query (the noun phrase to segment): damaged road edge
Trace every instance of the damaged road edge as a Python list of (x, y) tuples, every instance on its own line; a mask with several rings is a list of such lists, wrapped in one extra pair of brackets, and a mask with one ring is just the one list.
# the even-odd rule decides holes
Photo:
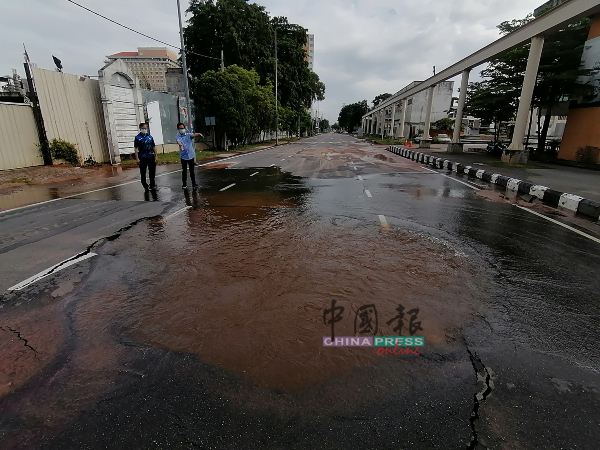
[(111, 235), (106, 237), (103, 237), (95, 241), (85, 250), (31, 277), (7, 289), (10, 292), (19, 291), (63, 269), (98, 255), (91, 250), (105, 242), (106, 241), (112, 241), (118, 238), (123, 233), (143, 221), (159, 220), (162, 216), (154, 216), (141, 218), (121, 228)]

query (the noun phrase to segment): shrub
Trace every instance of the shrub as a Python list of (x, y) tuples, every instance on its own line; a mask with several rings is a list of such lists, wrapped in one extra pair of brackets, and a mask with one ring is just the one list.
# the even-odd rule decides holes
[(50, 144), (49, 148), (52, 158), (58, 159), (62, 159), (73, 166), (80, 166), (81, 162), (75, 145), (67, 141), (60, 139), (53, 139)]

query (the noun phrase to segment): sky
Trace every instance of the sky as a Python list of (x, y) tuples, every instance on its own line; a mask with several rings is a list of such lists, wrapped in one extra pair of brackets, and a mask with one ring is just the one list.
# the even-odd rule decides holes
[[(394, 93), (413, 81), (426, 79), (432, 75), (434, 65), (440, 71), (499, 38), (496, 27), (501, 21), (523, 18), (545, 0), (258, 0), (272, 16), (287, 16), (290, 22), (299, 24), (315, 35), (315, 71), (326, 85), (326, 99), (315, 106), (323, 117), (335, 122), (342, 106), (365, 99), (370, 103), (376, 95), (386, 92)], [(52, 54), (62, 60), (65, 72), (80, 75), (97, 75), (107, 55), (123, 51), (134, 51), (139, 47), (157, 46), (161, 45), (117, 26), (74, 5), (67, 0), (19, 0), (3, 2), (0, 18), (0, 75), (11, 74), (14, 67), (23, 76), (23, 42), (27, 48), (30, 59), (41, 68), (54, 69)], [(75, 0), (80, 4), (153, 37), (178, 46), (179, 38), (176, 0)], [(188, 8), (188, 0), (181, 0), (182, 9)]]

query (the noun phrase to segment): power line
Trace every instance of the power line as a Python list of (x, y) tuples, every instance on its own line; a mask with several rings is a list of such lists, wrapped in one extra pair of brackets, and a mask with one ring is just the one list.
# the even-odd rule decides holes
[[(79, 7), (100, 17), (115, 24), (135, 33), (152, 40), (176, 49), (182, 51), (181, 47), (176, 46), (165, 42), (147, 35), (131, 28), (107, 17), (84, 6), (72, 0), (66, 0), (69, 2)], [(217, 58), (188, 51), (186, 53), (211, 59), (220, 60), (220, 58)]]

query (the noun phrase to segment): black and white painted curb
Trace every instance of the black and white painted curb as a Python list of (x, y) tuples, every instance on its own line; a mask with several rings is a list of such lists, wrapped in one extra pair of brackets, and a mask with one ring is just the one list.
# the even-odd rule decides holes
[(508, 177), (448, 160), (399, 146), (390, 146), (386, 150), (401, 156), (439, 169), (443, 169), (475, 178), (506, 188), (506, 190), (522, 194), (528, 194), (537, 198), (550, 206), (559, 207), (599, 220), (600, 214), (600, 203), (572, 194), (560, 192), (543, 186)]

